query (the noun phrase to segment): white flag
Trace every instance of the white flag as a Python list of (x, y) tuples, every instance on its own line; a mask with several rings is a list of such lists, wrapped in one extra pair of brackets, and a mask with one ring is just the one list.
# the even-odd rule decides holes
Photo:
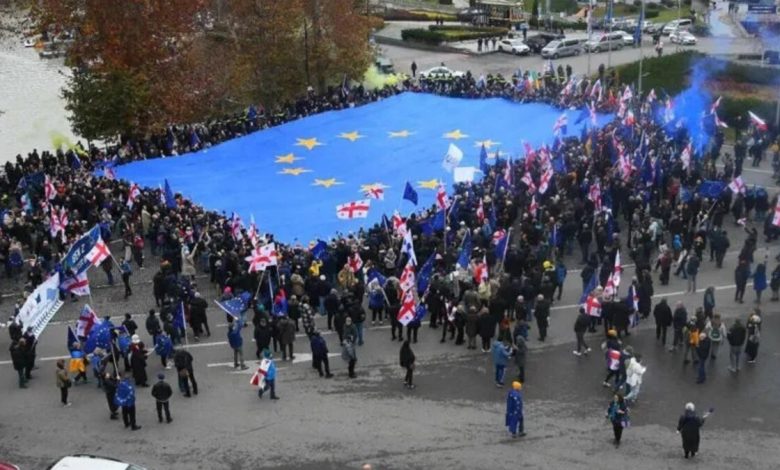
[(463, 158), (463, 153), (457, 146), (450, 142), (447, 153), (442, 164), (443, 168), (448, 172), (453, 172), (455, 168), (459, 165)]

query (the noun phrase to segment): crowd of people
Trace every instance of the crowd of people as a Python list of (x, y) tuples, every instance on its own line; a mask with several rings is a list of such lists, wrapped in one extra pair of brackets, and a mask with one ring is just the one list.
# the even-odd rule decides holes
[[(210, 284), (222, 302), (240, 307), (226, 315), (229, 325), (227, 337), (237, 369), (245, 368), (242, 331), (251, 321), (256, 357), (268, 359), (259, 396), (268, 388), (276, 400), (274, 352), (292, 361), (296, 332), (303, 331), (309, 339), (314, 367), (322, 377), (331, 378), (327, 346), (313, 319), (326, 316), (328, 329), (336, 330), (350, 379), (357, 376), (358, 353), (371, 312), (371, 325), (391, 322), (391, 340), (403, 343), (399, 354), (407, 388), (413, 389), (414, 351), (423, 319), (419, 315), (404, 325), (397, 314), (403, 307), (403, 272), (410, 254), (402, 249), (402, 226), (412, 234), (417, 260), (430, 260), (430, 275), (413, 289), (415, 300), (426, 307), (428, 327), (442, 330), (440, 341), (475, 350), (479, 336), (482, 351), (493, 355), (496, 387), (503, 387), (508, 364), (513, 361), (518, 373), (508, 400), (507, 424), (513, 436), (523, 436), (522, 388), (530, 331), (535, 327), (540, 343), (546, 340), (552, 304), (560, 299), (575, 246), (579, 248), (583, 294), (582, 306), (574, 324), (578, 358), (592, 353), (585, 336), (601, 339), (596, 329), (603, 327), (607, 375), (603, 384), (615, 393), (607, 414), (618, 445), (631, 407), (637, 402), (645, 367), (626, 339), (637, 322), (653, 313), (658, 341), (665, 345), (667, 328), (673, 327), (672, 352), (680, 349), (698, 365), (697, 382), (706, 381), (706, 364), (716, 358), (721, 343), (728, 342), (733, 373), (739, 370), (743, 348), (751, 364), (756, 361), (761, 327), (761, 308), (728, 326), (717, 310), (711, 288), (704, 291), (704, 304), (691, 316), (682, 301), (672, 310), (663, 299), (653, 305), (655, 271), (662, 286), (669, 282), (672, 270), (687, 279), (690, 292), (700, 292), (695, 282), (709, 244), (710, 262), (719, 269), (730, 243), (724, 226), (746, 220), (763, 223), (767, 242), (780, 234), (767, 213), (774, 203), (764, 191), (729, 189), (711, 196), (696, 191), (702, 181), (735, 182), (747, 154), (721, 155), (723, 136), (715, 125), (708, 143), (693, 147), (687, 127), (669, 116), (662, 99), (635, 95), (602, 70), (595, 81), (565, 72), (519, 73), (509, 79), (471, 76), (436, 82), (410, 80), (397, 87), (371, 91), (357, 86), (347, 93), (337, 88), (318, 96), (312, 91), (298, 101), (272, 111), (257, 107), (227, 119), (191, 126), (175, 126), (147, 139), (124, 139), (115, 147), (34, 152), (6, 164), (0, 185), (4, 196), (0, 252), (9, 282), (23, 282), (27, 293), (56, 270), (66, 277), (61, 261), (71, 243), (96, 224), (104, 241), (121, 240), (120, 263), (109, 257), (101, 265), (110, 284), (118, 266), (129, 296), (132, 267), (156, 266), (153, 282), (155, 305), (143, 323), (153, 347), (147, 349), (130, 314), (96, 353), (84, 354), (83, 337), (74, 342), (70, 362), (56, 365), (63, 406), (68, 404), (68, 388), (78, 379), (86, 380), (86, 361), (91, 361), (98, 382), (105, 392), (111, 419), (117, 419), (120, 407), (125, 426), (135, 431), (135, 387), (148, 387), (147, 358), (154, 350), (165, 368), (175, 365), (180, 391), (187, 397), (197, 393), (192, 356), (184, 345), (190, 325), (193, 341), (210, 334), (204, 294)], [(589, 127), (578, 136), (562, 136), (552, 148), (527, 149), (524, 155), (487, 164), (483, 180), (449, 187), (453, 202), (443, 229), (431, 229), (435, 206), (410, 215), (395, 227), (380, 224), (327, 242), (325, 247), (283, 244), (249, 226), (236, 229), (226, 214), (208, 211), (178, 194), (172, 208), (158, 189), (143, 189), (129, 206), (130, 182), (93, 176), (94, 169), (132, 160), (184, 153), (313, 113), (367, 103), (404, 90), (474, 98), (499, 96), (518, 101), (543, 101), (562, 107), (591, 107), (620, 116), (602, 128)], [(767, 276), (767, 259), (756, 259), (759, 232), (751, 226), (739, 255), (736, 302), (741, 302), (750, 275), (759, 303), (762, 291), (770, 286), (775, 301), (780, 290), (780, 265)], [(11, 357), (23, 388), (34, 367), (36, 338), (11, 316)], [(247, 260), (255, 246), (275, 243), (279, 263), (263, 272), (250, 272)], [(170, 422), (170, 388), (162, 374), (153, 389), (160, 421)], [(739, 140), (750, 141), (752, 157), (760, 160), (773, 139), (752, 127)], [(621, 255), (634, 261), (636, 273), (620, 290), (630, 297), (617, 296), (616, 261)], [(64, 230), (53, 232), (49, 211), (64, 207), (70, 220)], [(684, 432), (702, 423), (690, 407), (679, 427)], [(196, 272), (208, 274), (208, 286), (195, 283)], [(509, 236), (506, 251), (496, 250), (496, 241)], [(182, 308), (186, 323), (177, 320)]]

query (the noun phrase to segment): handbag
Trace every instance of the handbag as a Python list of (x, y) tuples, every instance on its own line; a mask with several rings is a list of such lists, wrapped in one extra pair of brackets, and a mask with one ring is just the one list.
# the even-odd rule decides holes
[(69, 388), (72, 386), (72, 382), (70, 378), (68, 378), (63, 381), (63, 388)]

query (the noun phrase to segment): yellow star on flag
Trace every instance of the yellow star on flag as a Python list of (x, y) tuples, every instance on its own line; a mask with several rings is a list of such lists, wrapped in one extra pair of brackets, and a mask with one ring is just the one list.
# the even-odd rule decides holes
[(351, 131), (353, 132), (345, 133), (341, 133), (338, 137), (346, 139), (352, 141), (350, 142), (354, 142), (359, 139), (366, 136), (360, 135), (358, 131)]
[(459, 128), (455, 130), (444, 134), (443, 137), (446, 138), (457, 140), (468, 137), (468, 135), (461, 132)]
[(284, 164), (291, 164), (298, 160), (302, 160), (304, 158), (295, 157), (293, 153), (291, 153), (284, 155), (275, 157), (275, 163)]
[(418, 187), (421, 188), (426, 189), (430, 189), (434, 190), (437, 189), (440, 183), (439, 180), (435, 179), (430, 179), (432, 180), (422, 181), (418, 181)]
[(402, 130), (400, 131), (393, 131), (389, 132), (389, 137), (392, 138), (404, 138), (409, 137), (413, 133), (407, 130)]
[(305, 147), (309, 150), (311, 150), (315, 147), (317, 146), (324, 145), (324, 144), (320, 142), (315, 138), (301, 139), (303, 138), (297, 138), (297, 143), (294, 145), (298, 146), (302, 146)]
[(378, 189), (382, 189), (382, 190), (390, 188), (390, 186), (385, 185), (381, 183), (375, 183), (371, 184), (365, 184), (361, 185), (360, 193), (367, 193), (373, 190)]
[(311, 170), (299, 167), (295, 167), (297, 168), (286, 168), (279, 172), (277, 173), (282, 174), (289, 175), (298, 176), (302, 173), (306, 173), (311, 172)]
[(344, 183), (336, 180), (336, 178), (331, 178), (329, 179), (315, 179), (313, 184), (311, 185), (317, 186), (321, 186), (327, 188), (329, 188), (334, 185), (340, 185)]
[(489, 139), (482, 141), (476, 141), (475, 143), (475, 147), (481, 147), (484, 145), (485, 149), (489, 149), (493, 146), (498, 145), (501, 143), (499, 142), (493, 141)]

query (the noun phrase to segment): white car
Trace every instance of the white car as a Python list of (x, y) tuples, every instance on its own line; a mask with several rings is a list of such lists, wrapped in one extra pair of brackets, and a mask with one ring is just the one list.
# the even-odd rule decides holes
[(678, 30), (670, 34), (670, 42), (682, 45), (696, 45), (697, 41), (696, 37), (688, 31), (682, 30)]
[(457, 78), (465, 76), (465, 73), (461, 71), (455, 71), (448, 68), (444, 66), (439, 66), (423, 71), (419, 73), (421, 79), (431, 79), (435, 80), (444, 79)]
[(136, 465), (123, 462), (113, 459), (83, 454), (68, 456), (62, 458), (53, 464), (49, 466), (47, 470), (146, 470), (145, 468)]
[(626, 46), (633, 46), (634, 44), (634, 36), (631, 34), (627, 32), (621, 31), (617, 32), (622, 35), (623, 43)]
[(521, 39), (505, 39), (498, 42), (498, 52), (504, 52), (511, 53), (517, 55), (526, 55), (530, 53), (530, 47), (525, 44)]

